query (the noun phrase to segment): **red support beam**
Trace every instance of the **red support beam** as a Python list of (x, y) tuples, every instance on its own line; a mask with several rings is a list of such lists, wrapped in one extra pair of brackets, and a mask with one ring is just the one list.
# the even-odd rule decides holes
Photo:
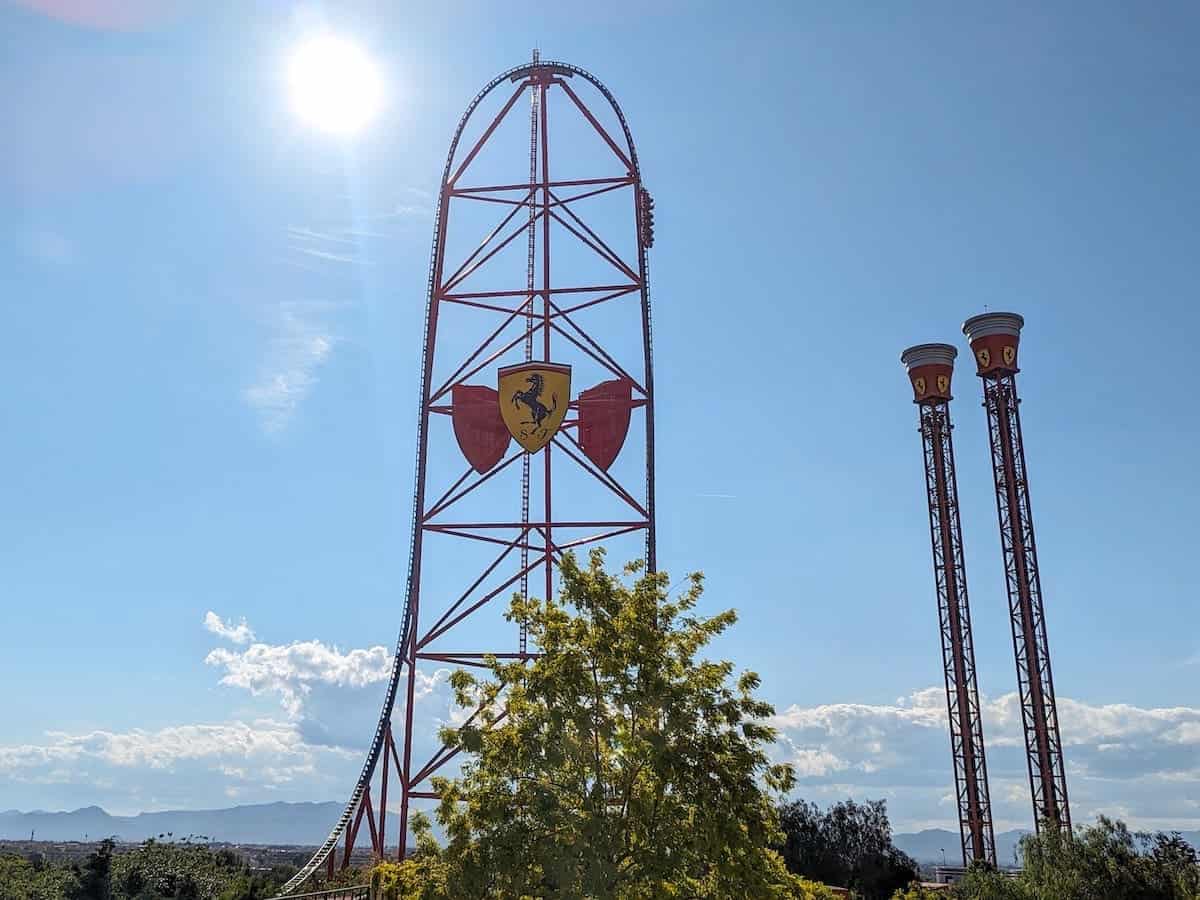
[[(457, 745), (443, 746), (424, 766), (415, 766), (414, 732), (428, 732), (415, 722), (417, 664), (478, 666), (487, 655), (506, 660), (536, 660), (521, 623), (514, 623), (511, 637), (497, 629), (494, 648), (478, 647), (479, 629), (459, 625), (519, 582), (524, 593), (531, 573), (547, 597), (554, 591), (555, 567), (566, 549), (642, 534), (649, 570), (654, 570), (653, 380), (645, 237), (639, 204), (646, 195), (629, 129), (611, 93), (593, 76), (576, 67), (536, 60), (495, 78), (471, 103), (453, 137), (436, 206), (421, 368), (413, 528), (409, 572), (392, 674), (368, 756), (346, 808), (326, 842), (284, 889), (288, 893), (330, 861), (341, 837), (348, 859), (365, 817), (377, 852), (385, 850), (387, 804), (399, 805), (399, 856), (406, 855), (412, 802), (437, 798), (422, 783), (457, 756)], [(539, 359), (587, 370), (591, 360), (634, 385), (639, 395), (632, 412), (645, 419), (645, 449), (630, 440), (622, 452), (644, 455), (644, 490), (588, 465), (567, 422), (558, 441), (549, 441), (534, 455), (517, 450), (477, 477), (461, 472), (448, 392), (478, 376), (492, 381), (497, 366)], [(554, 172), (586, 175), (573, 163), (551, 162), (552, 125), (579, 117), (606, 142), (627, 171), (614, 178), (610, 162), (591, 177), (555, 179)], [(568, 248), (576, 241), (621, 272), (617, 283), (599, 284), (571, 269), (569, 252), (551, 252), (551, 219), (564, 226), (557, 238)], [(630, 215), (590, 220), (588, 198), (625, 191), (630, 195)], [(498, 204), (500, 222), (477, 229), (454, 198)], [(488, 149), (512, 137), (506, 121), (527, 94), (531, 105), (519, 147)], [(483, 341), (470, 333), (440, 334), (442, 302), (455, 304), (454, 325), (473, 316)], [(618, 304), (605, 308), (605, 341), (588, 332), (586, 316), (597, 306), (632, 293), (640, 305)], [(523, 235), (527, 240), (527, 267), (518, 273), (502, 251)], [(492, 91), (501, 102), (467, 141), (468, 124)], [(632, 519), (611, 520), (609, 491), (630, 505)], [(454, 601), (443, 595), (441, 587), (455, 577), (471, 587)], [(621, 130), (605, 129), (586, 97), (593, 88), (607, 123), (614, 117)], [(431, 642), (444, 638), (446, 646), (475, 646), (476, 650), (434, 651)], [(482, 543), (498, 548), (483, 559), (467, 550)], [(576, 493), (581, 479), (602, 487), (589, 496)], [(488, 185), (459, 183), (477, 168)], [(436, 553), (426, 553), (425, 535), (439, 534)], [(561, 454), (575, 459), (581, 470), (553, 462)], [(608, 332), (624, 317), (628, 331), (612, 338)], [(483, 483), (494, 508), (480, 509)], [(379, 779), (379, 805), (372, 803), (374, 779)], [(519, 455), (522, 478), (516, 485), (514, 462)], [(569, 74), (575, 82), (569, 89), (560, 77)], [(491, 500), (512, 487), (508, 500)], [(635, 361), (623, 356), (640, 345)], [(555, 138), (555, 152), (570, 148)], [(476, 160), (487, 160), (486, 178)]]
[(1016, 384), (1018, 346), (1024, 319), (1015, 313), (987, 313), (968, 319), (963, 328), (972, 349), (983, 388), (1009, 608), (1035, 825), (1039, 830), (1043, 821), (1069, 831), (1071, 822), (1038, 563)]
[(957, 350), (950, 344), (925, 344), (907, 349), (900, 359), (907, 367), (919, 413), (935, 585), (937, 596), (949, 730), (957, 798), (963, 866), (979, 861), (995, 866), (996, 855), (968, 597), (949, 404), (952, 372)]

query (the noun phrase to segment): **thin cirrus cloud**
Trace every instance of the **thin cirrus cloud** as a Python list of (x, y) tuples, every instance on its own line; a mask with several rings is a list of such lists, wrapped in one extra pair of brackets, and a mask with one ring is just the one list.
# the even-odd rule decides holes
[(287, 428), (300, 405), (308, 396), (318, 381), (317, 371), (331, 356), (335, 338), (311, 314), (327, 304), (282, 303), (275, 311), (268, 347), (257, 379), (243, 391), (244, 400), (259, 416), (263, 431), (276, 436)]

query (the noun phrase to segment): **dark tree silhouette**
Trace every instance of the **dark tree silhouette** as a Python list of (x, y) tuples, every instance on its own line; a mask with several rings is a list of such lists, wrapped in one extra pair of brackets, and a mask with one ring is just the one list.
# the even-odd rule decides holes
[(849, 800), (835, 804), (823, 813), (816, 804), (799, 800), (780, 807), (780, 826), (787, 837), (780, 851), (790, 871), (816, 881), (852, 889), (868, 900), (886, 900), (895, 891), (906, 886), (917, 877), (917, 866), (913, 860), (893, 845), (885, 800), (859, 804)]

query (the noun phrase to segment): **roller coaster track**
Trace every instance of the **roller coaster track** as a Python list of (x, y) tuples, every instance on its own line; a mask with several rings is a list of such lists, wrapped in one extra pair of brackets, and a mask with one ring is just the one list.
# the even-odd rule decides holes
[[(428, 339), (431, 312), (434, 304), (438, 265), (443, 248), (442, 221), (447, 212), (452, 182), (452, 169), (464, 129), (478, 106), (495, 88), (506, 82), (532, 84), (532, 77), (540, 70), (558, 77), (580, 77), (596, 88), (610, 104), (623, 132), (628, 154), (629, 173), (636, 188), (640, 191), (641, 177), (636, 150), (628, 124), (614, 96), (594, 75), (576, 66), (556, 61), (539, 61), (512, 68), (495, 77), (474, 97), (458, 122), (444, 167), (434, 223), (434, 233), (428, 279), (421, 380), (418, 404), (418, 449), (427, 446), (428, 416), (424, 414), (434, 346)], [(393, 662), (378, 722), (361, 771), (342, 813), (326, 838), (313, 855), (281, 889), (279, 897), (293, 896), (325, 863), (346, 831), (368, 792), (377, 765), (384, 754), (396, 699), (405, 665), (405, 648), (413, 639), (412, 597), (420, 576), (417, 560), (421, 513), (421, 467), (418, 455), (405, 603)], [(655, 552), (653, 474), (653, 406), (646, 406), (647, 494), (646, 558), (649, 571), (655, 569)], [(639, 240), (639, 265), (641, 284), (645, 364), (645, 390), (651, 397), (653, 389), (646, 242)]]

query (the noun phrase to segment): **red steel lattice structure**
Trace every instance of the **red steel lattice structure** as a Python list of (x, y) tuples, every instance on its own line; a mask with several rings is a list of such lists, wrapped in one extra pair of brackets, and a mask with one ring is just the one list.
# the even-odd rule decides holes
[(946, 344), (923, 344), (906, 349), (900, 359), (907, 369), (919, 413), (935, 582), (937, 594), (950, 739), (954, 769), (963, 865), (979, 860), (996, 865), (995, 846), (967, 587), (950, 416), (951, 384), (956, 348)]
[(1015, 377), (1018, 371), (1017, 356), (1023, 318), (1016, 313), (996, 312), (973, 316), (962, 327), (975, 357), (986, 407), (1001, 540), (1035, 824), (1050, 822), (1069, 830), (1071, 823), (1042, 596)]
[[(471, 101), (455, 132), (441, 182), (435, 222), (423, 350), (412, 541), (406, 600), (393, 668), (368, 757), (341, 817), (322, 846), (281, 892), (292, 893), (322, 866), (329, 874), (347, 865), (365, 822), (374, 854), (386, 857), (389, 794), (399, 798), (398, 856), (404, 857), (412, 802), (437, 799), (428, 782), (458, 751), (443, 745), (426, 761), (414, 744), (414, 705), (419, 664), (484, 667), (486, 657), (528, 659), (534, 656), (520, 622), (510, 650), (500, 629), (485, 631), (487, 647), (439, 646), (465, 629), (470, 617), (530, 583), (552, 596), (557, 562), (565, 551), (641, 535), (639, 549), (650, 571), (655, 569), (653, 387), (647, 249), (653, 242), (653, 203), (643, 185), (634, 143), (617, 101), (597, 78), (576, 66), (540, 60), (535, 52), (533, 62), (498, 75)], [(574, 393), (561, 426), (546, 447), (532, 454), (513, 444), (498, 417), (499, 393), (485, 385), (505, 363), (537, 365), (536, 361), (596, 369), (608, 380)], [(598, 171), (559, 176), (551, 160), (551, 98), (558, 116), (576, 120), (564, 170), (568, 170), (586, 131), (594, 147), (586, 162)], [(622, 449), (632, 416), (644, 420), (644, 465), (636, 464), (636, 487), (609, 470)], [(512, 119), (524, 135), (520, 170), (480, 162), (511, 131)], [(484, 317), (483, 340), (464, 344), (461, 330), (442, 326), (451, 308)], [(584, 514), (560, 511), (585, 493), (584, 481), (624, 514), (601, 514), (596, 503)], [(612, 341), (580, 324), (596, 310), (605, 310), (606, 322), (627, 321), (628, 332)], [(520, 479), (501, 499), (466, 514), (472, 500), (503, 481), (502, 472)], [(494, 92), (506, 99), (478, 132), (467, 139), (473, 116)], [(474, 222), (466, 207), (497, 210), (498, 223), (462, 239)], [(620, 202), (597, 221), (588, 221), (588, 203), (598, 198)], [(468, 548), (492, 547), (490, 561), (473, 570), (466, 561)], [(443, 476), (446, 460), (465, 456), (468, 464), (457, 478)], [(428, 543), (436, 538), (462, 547), (437, 560)], [(499, 265), (512, 246), (522, 250), (520, 272)], [(466, 586), (452, 601), (434, 575)], [(528, 95), (528, 120), (523, 120), (518, 101)], [(477, 286), (491, 268), (498, 272), (483, 289)], [(392, 722), (400, 698), (404, 726)], [(553, 487), (571, 477), (566, 495)], [(579, 265), (580, 253), (595, 265)]]

